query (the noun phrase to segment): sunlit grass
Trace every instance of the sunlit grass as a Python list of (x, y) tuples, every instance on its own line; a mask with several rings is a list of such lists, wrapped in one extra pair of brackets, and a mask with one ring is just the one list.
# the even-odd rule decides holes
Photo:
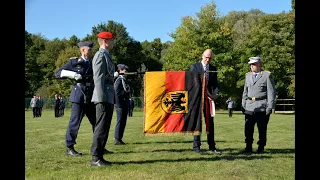
[[(217, 114), (215, 120), (215, 133), (217, 148), (222, 149), (222, 156), (206, 152), (202, 155), (192, 152), (192, 135), (158, 136), (144, 136), (143, 131), (143, 112), (133, 112), (133, 118), (129, 116), (123, 140), (128, 145), (118, 146), (113, 144), (114, 127), (116, 119), (114, 114), (106, 148), (116, 153), (103, 156), (114, 164), (109, 167), (90, 167), (91, 158), (90, 149), (92, 138), (92, 132), (88, 118), (84, 118), (80, 128), (75, 148), (85, 155), (81, 157), (65, 157), (65, 134), (71, 111), (66, 111), (64, 117), (55, 118), (53, 111), (44, 111), (42, 117), (33, 119), (31, 111), (26, 111), (25, 123), (26, 179), (113, 179), (166, 179), (179, 179), (183, 180), (190, 179), (255, 179), (294, 179), (295, 175), (294, 162), (295, 154), (294, 143), (294, 115), (288, 115), (272, 114), (268, 125), (268, 140), (265, 153), (246, 155), (240, 153), (245, 146), (244, 139), (244, 116), (240, 113), (235, 113), (232, 118), (228, 118), (227, 111)], [(201, 149), (208, 150), (205, 133), (203, 132)], [(255, 141), (253, 146), (255, 152), (257, 146), (258, 134), (256, 127), (254, 137)]]

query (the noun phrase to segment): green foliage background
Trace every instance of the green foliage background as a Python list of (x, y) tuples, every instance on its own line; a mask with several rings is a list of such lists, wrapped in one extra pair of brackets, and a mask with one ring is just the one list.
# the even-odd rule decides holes
[[(195, 16), (186, 16), (181, 19), (181, 23), (171, 35), (173, 41), (161, 42), (161, 38), (156, 38), (152, 41), (139, 42), (130, 37), (123, 24), (110, 20), (92, 27), (92, 31), (85, 37), (81, 39), (74, 35), (68, 39), (58, 39), (48, 40), (40, 34), (31, 34), (25, 31), (25, 97), (29, 98), (36, 94), (46, 98), (52, 98), (56, 94), (60, 94), (65, 97), (69, 96), (73, 80), (52, 80), (57, 69), (67, 62), (70, 57), (81, 56), (77, 45), (79, 41), (91, 40), (95, 43), (93, 53), (99, 49), (96, 36), (101, 31), (111, 31), (115, 36), (116, 45), (111, 53), (116, 64), (122, 63), (128, 65), (131, 72), (140, 71), (156, 71), (189, 70), (190, 65), (201, 60), (201, 54), (206, 48), (211, 48), (216, 56), (211, 63), (216, 66), (219, 72), (218, 77), (221, 95), (216, 104), (217, 108), (225, 106), (225, 100), (230, 96), (234, 97), (239, 108), (243, 88), (244, 76), (250, 69), (247, 63), (250, 56), (260, 56), (263, 60), (263, 69), (272, 72), (276, 86), (278, 98), (295, 98), (295, 79), (294, 75), (295, 67), (295, 23), (294, 1), (292, 1), (292, 10), (288, 12), (282, 12), (278, 14), (267, 14), (257, 9), (252, 9), (248, 11), (232, 11), (225, 16), (221, 16), (214, 1), (210, 3), (203, 6)], [(133, 92), (132, 96), (143, 97), (143, 75), (128, 78)]]

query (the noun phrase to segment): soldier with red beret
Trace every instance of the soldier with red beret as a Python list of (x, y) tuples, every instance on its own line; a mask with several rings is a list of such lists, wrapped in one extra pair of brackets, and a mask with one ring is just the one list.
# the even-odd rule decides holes
[(107, 161), (103, 158), (104, 148), (107, 142), (112, 118), (114, 109), (115, 92), (113, 87), (114, 83), (114, 78), (115, 66), (111, 56), (109, 52), (113, 49), (114, 43), (114, 35), (110, 32), (101, 32), (97, 35), (100, 48), (96, 53), (94, 57), (92, 62), (93, 66), (93, 77), (95, 88), (94, 86), (93, 95), (91, 101), (95, 104), (96, 110), (96, 122), (91, 149), (92, 159), (91, 166), (107, 166), (111, 165), (111, 162)]

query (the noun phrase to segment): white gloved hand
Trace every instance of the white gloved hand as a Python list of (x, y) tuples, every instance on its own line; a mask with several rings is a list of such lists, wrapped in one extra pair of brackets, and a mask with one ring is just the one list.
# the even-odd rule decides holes
[(74, 77), (75, 80), (81, 80), (82, 78), (81, 74), (75, 74)]
[(75, 78), (76, 72), (68, 70), (64, 70), (64, 68), (61, 72), (60, 77), (67, 77), (72, 79)]
[(119, 74), (116, 70), (114, 73), (114, 78), (118, 77), (119, 75)]

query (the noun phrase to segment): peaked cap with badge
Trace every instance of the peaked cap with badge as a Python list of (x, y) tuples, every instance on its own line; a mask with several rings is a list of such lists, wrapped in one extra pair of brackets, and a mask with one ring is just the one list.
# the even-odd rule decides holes
[(248, 64), (251, 64), (259, 62), (261, 63), (262, 62), (262, 58), (260, 57), (250, 57), (249, 60)]
[(94, 44), (92, 41), (82, 41), (84, 42), (79, 42), (78, 45), (79, 48), (85, 46), (92, 48)]

